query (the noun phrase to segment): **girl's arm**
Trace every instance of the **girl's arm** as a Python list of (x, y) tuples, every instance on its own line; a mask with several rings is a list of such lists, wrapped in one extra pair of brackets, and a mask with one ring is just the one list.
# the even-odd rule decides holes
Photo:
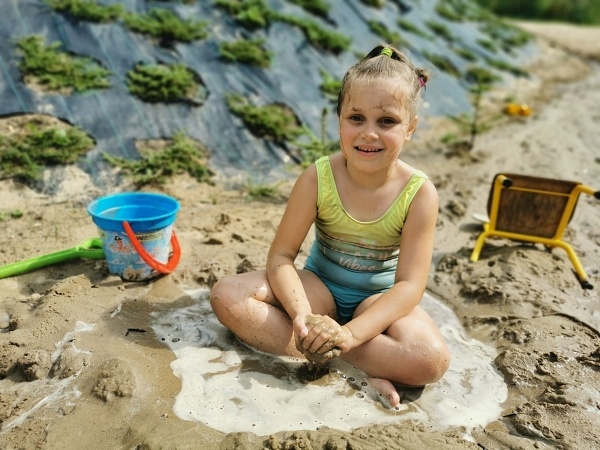
[(426, 288), (433, 252), (434, 236), (438, 210), (438, 195), (432, 183), (428, 180), (421, 187), (412, 202), (403, 228), (401, 246), (394, 285), (363, 312), (346, 324), (352, 336), (348, 341), (338, 345), (344, 351), (361, 344), (384, 332), (395, 321), (411, 312), (420, 302)]
[(312, 312), (302, 284), (294, 264), (295, 259), (306, 236), (317, 215), (317, 175), (315, 166), (311, 165), (298, 178), (293, 188), (284, 213), (269, 251), (266, 266), (268, 281), (275, 295), (293, 321), (295, 333), (302, 338), (307, 332), (304, 324), (306, 315)]

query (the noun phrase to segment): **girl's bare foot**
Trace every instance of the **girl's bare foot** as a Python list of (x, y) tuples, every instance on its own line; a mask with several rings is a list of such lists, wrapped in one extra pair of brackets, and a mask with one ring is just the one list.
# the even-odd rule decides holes
[(397, 407), (400, 403), (400, 397), (396, 389), (392, 383), (386, 379), (369, 377), (367, 380), (369, 384), (379, 395), (383, 404), (388, 407), (393, 408)]

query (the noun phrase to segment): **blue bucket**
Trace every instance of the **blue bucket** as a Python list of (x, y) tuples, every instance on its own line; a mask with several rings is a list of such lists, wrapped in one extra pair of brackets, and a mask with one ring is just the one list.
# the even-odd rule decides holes
[[(127, 281), (142, 281), (151, 279), (159, 275), (172, 272), (180, 260), (180, 249), (172, 226), (180, 206), (176, 200), (166, 195), (142, 192), (115, 194), (100, 198), (92, 202), (87, 209), (99, 231), (108, 266), (109, 271)], [(171, 259), (168, 258), (172, 250)]]

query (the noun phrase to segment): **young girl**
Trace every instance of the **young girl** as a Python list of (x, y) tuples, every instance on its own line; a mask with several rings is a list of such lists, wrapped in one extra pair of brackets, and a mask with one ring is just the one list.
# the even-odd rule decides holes
[[(399, 159), (402, 148), (415, 131), (420, 93), (428, 79), (427, 73), (415, 67), (403, 53), (391, 46), (378, 46), (347, 72), (343, 80), (337, 106), (341, 152), (320, 159), (301, 174), (297, 180), (268, 255), (266, 270), (223, 277), (211, 290), (211, 304), (219, 320), (244, 342), (261, 351), (322, 362), (338, 356), (367, 373), (370, 383), (393, 408), (401, 402), (394, 385), (419, 386), (439, 380), (449, 367), (449, 351), (436, 325), (419, 305), (426, 287), (431, 260), (438, 205), (437, 192), (427, 176)], [(315, 223), (316, 237), (304, 269), (296, 269), (294, 262), (310, 228)]]

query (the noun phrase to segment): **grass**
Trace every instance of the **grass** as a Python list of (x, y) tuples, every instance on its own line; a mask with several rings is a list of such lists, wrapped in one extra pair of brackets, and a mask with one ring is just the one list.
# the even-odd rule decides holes
[(51, 91), (69, 91), (82, 92), (94, 89), (101, 89), (110, 87), (109, 72), (91, 59), (86, 57), (78, 57), (59, 50), (60, 44), (56, 42), (45, 46), (42, 36), (31, 35), (19, 39), (16, 44), (19, 51), (23, 57), (19, 66), (19, 70), (25, 79), (32, 77), (40, 84)]
[(51, 166), (72, 164), (94, 147), (94, 141), (82, 130), (76, 127), (62, 128), (57, 127), (41, 128), (32, 119), (25, 127), (26, 132), (21, 135), (9, 137), (0, 136), (0, 179), (13, 178), (22, 183), (30, 184), (40, 179), (44, 166)]
[(104, 154), (104, 159), (111, 165), (124, 171), (137, 188), (149, 185), (159, 186), (164, 184), (170, 179), (175, 176), (187, 173), (199, 182), (211, 184), (214, 173), (206, 164), (207, 156), (206, 150), (182, 132), (179, 132), (173, 135), (164, 149), (156, 151), (149, 148), (142, 148), (140, 152), (141, 158), (137, 161)]
[(236, 94), (230, 94), (226, 96), (226, 102), (231, 112), (242, 119), (242, 120), (247, 127), (255, 136), (276, 142), (280, 144), (294, 140), (302, 134), (302, 130), (295, 115), (287, 108), (281, 105), (275, 104), (271, 104), (264, 106), (254, 106), (243, 96)]
[(195, 102), (196, 95), (199, 89), (199, 84), (194, 73), (182, 64), (165, 65), (161, 64), (157, 65), (152, 65), (138, 64), (134, 69), (128, 72), (126, 82), (131, 93), (141, 99), (148, 102), (153, 103)]

